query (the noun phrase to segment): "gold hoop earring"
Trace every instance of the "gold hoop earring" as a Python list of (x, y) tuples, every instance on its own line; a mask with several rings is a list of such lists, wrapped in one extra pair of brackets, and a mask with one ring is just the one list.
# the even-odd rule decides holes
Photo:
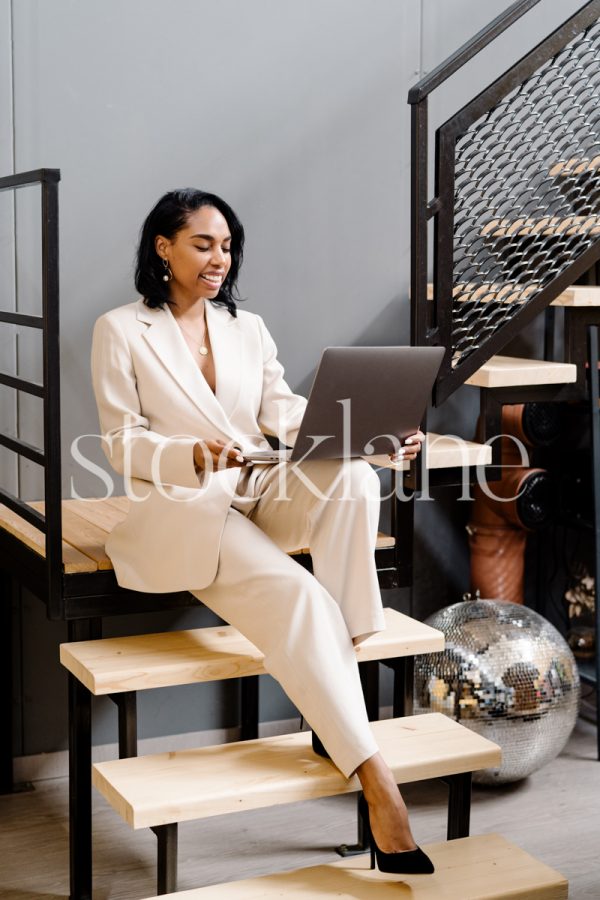
[(168, 282), (172, 280), (173, 276), (172, 272), (169, 266), (168, 260), (163, 258), (162, 263), (165, 269), (165, 273), (163, 276), (163, 281)]

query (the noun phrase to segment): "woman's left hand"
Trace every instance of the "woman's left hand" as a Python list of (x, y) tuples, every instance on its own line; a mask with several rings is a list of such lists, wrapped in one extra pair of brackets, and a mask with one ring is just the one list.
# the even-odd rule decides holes
[(419, 430), (415, 434), (408, 436), (405, 440), (403, 445), (396, 454), (391, 454), (389, 459), (393, 462), (413, 461), (421, 451), (422, 444), (425, 439), (424, 433)]

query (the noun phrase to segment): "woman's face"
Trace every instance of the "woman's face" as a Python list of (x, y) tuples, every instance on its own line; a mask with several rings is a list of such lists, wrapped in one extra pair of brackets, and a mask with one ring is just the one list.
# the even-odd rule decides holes
[(186, 224), (170, 240), (158, 235), (155, 241), (156, 251), (161, 258), (168, 261), (173, 277), (169, 284), (171, 298), (177, 302), (178, 297), (189, 301), (201, 298), (215, 299), (231, 267), (231, 234), (225, 217), (214, 206), (204, 206), (189, 214)]

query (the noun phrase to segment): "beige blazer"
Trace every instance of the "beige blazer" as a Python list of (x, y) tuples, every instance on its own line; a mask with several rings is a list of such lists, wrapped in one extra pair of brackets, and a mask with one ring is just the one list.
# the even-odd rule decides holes
[(193, 445), (200, 439), (236, 441), (244, 448), (265, 448), (264, 434), (277, 435), (286, 445), (294, 444), (307, 400), (293, 393), (285, 382), (275, 345), (260, 316), (241, 310), (234, 319), (226, 309), (206, 303), (206, 316), (216, 373), (216, 395), (212, 392), (199, 369), (168, 306), (163, 309), (150, 309), (141, 300), (107, 311), (96, 322), (93, 333), (91, 367), (105, 454), (115, 470), (125, 476), (125, 487), (131, 499), (128, 517), (110, 533), (106, 546), (120, 586), (153, 593), (202, 588), (211, 583), (217, 570), (220, 538), (241, 470), (237, 468), (198, 477), (193, 460)]

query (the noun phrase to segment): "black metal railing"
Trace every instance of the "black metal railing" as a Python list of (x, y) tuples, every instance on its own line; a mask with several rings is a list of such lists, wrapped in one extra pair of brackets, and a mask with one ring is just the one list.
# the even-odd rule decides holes
[(62, 549), (61, 480), (60, 389), (59, 348), (59, 265), (58, 242), (58, 184), (61, 172), (55, 169), (41, 169), (0, 178), (0, 191), (39, 184), (41, 188), (42, 316), (29, 315), (8, 311), (0, 311), (0, 323), (42, 329), (43, 357), (43, 383), (39, 384), (7, 373), (0, 373), (0, 384), (42, 398), (44, 447), (40, 449), (18, 438), (0, 432), (0, 445), (42, 466), (44, 471), (44, 514), (7, 490), (0, 488), (0, 501), (45, 535), (45, 559), (47, 579), (47, 609), (50, 618), (59, 618), (62, 601)]
[[(600, 0), (593, 0), (438, 128), (435, 137), (435, 197), (429, 198), (427, 180), (429, 155), (427, 102), (429, 94), (540, 1), (524, 0), (511, 7), (409, 92), (412, 107), (412, 246), (411, 251), (412, 343), (444, 345), (448, 350), (434, 391), (438, 405), (600, 257)], [(428, 255), (433, 257), (433, 290), (428, 289)], [(429, 248), (429, 220), (434, 218), (434, 235)]]

